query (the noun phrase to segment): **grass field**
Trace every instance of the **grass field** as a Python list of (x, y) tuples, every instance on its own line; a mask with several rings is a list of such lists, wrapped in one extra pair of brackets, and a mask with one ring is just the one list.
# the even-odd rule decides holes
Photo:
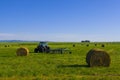
[[(86, 43), (62, 43), (63, 42), (56, 43), (58, 42), (53, 43), (49, 43), (49, 46), (52, 48), (69, 48), (72, 52), (72, 54), (67, 53), (63, 54), (58, 54), (40, 53), (35, 53), (33, 52), (38, 43), (32, 42), (28, 42), (10, 43), (1, 42), (0, 45), (0, 80), (120, 80), (120, 43), (103, 43), (105, 44), (105, 47), (101, 47), (101, 44), (104, 44), (102, 43), (97, 43), (97, 46), (95, 46), (95, 43), (89, 43), (89, 45), (87, 48)], [(111, 62), (110, 67), (93, 67), (91, 68), (87, 66), (86, 59), (86, 55), (89, 50), (93, 48), (99, 48), (104, 50), (108, 52), (111, 58)], [(22, 47), (26, 47), (29, 49), (30, 53), (28, 56), (16, 56), (16, 52), (17, 48)], [(5, 45), (9, 45), (9, 47), (5, 47)], [(75, 47), (71, 46), (74, 44), (75, 44)]]

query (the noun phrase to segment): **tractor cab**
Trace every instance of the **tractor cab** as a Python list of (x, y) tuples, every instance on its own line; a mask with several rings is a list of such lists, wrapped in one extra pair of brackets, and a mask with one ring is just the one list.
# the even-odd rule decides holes
[(47, 42), (39, 42), (38, 46), (34, 49), (34, 51), (35, 53), (40, 52), (44, 53), (43, 52), (49, 53), (48, 52), (50, 51), (50, 47), (48, 46)]
[(42, 47), (48, 46), (47, 42), (39, 42), (39, 45), (37, 46), (44, 46)]

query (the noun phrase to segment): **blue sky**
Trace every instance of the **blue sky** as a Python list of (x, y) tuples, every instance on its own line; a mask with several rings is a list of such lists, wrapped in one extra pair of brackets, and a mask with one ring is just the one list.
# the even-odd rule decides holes
[(57, 41), (77, 41), (77, 42), (82, 40), (101, 41), (120, 41), (120, 36), (119, 38), (120, 30), (120, 0), (0, 0), (0, 40), (14, 40), (12, 39), (19, 40), (28, 40)]

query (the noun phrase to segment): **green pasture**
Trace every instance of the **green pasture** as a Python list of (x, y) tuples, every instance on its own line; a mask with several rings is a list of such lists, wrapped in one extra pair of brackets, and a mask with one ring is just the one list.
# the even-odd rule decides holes
[[(6, 42), (1, 42), (0, 45), (0, 80), (120, 80), (120, 43), (91, 43), (90, 42), (88, 47), (86, 46), (88, 43), (75, 43), (56, 42), (52, 42), (48, 43), (51, 49), (52, 48), (67, 48), (71, 50), (72, 52), (72, 54), (67, 53), (63, 54), (59, 54), (55, 53), (54, 54), (46, 53), (34, 53), (34, 49), (37, 45), (39, 43), (35, 42), (21, 42), (15, 43), (11, 42), (11, 43)], [(99, 48), (104, 50), (108, 52), (111, 58), (111, 62), (110, 67), (93, 67), (91, 68), (87, 66), (86, 59), (86, 55), (89, 50), (93, 48)], [(16, 50), (20, 47), (26, 47), (28, 48), (30, 52), (28, 56), (16, 56)], [(105, 47), (101, 47), (101, 44), (105, 44)], [(75, 47), (73, 47), (73, 44), (75, 44)], [(94, 45), (97, 44), (97, 46)]]

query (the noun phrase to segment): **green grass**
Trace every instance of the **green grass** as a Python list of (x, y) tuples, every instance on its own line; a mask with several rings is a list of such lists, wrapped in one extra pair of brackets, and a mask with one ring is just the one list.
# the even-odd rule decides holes
[[(103, 43), (96, 43), (99, 45), (95, 46), (93, 42), (89, 44), (89, 47), (86, 46), (86, 43), (82, 44), (84, 43), (49, 43), (49, 46), (52, 48), (70, 48), (68, 49), (72, 50), (72, 54), (64, 53), (66, 54), (58, 54), (40, 53), (35, 53), (33, 52), (35, 47), (37, 46), (37, 43), (33, 43), (28, 42), (30, 43), (0, 43), (0, 80), (41, 80), (120, 80), (120, 43), (104, 43), (106, 47), (102, 48), (101, 45)], [(86, 60), (86, 55), (89, 50), (93, 48), (99, 48), (106, 50), (109, 54), (111, 58), (111, 63), (110, 67), (94, 67), (92, 68), (88, 67), (85, 58)], [(22, 46), (26, 47), (29, 49), (30, 53), (28, 56), (22, 56), (24, 57), (16, 56), (16, 49)], [(3, 45), (10, 45), (10, 47), (6, 47)], [(71, 46), (74, 44), (77, 46), (75, 47)]]

